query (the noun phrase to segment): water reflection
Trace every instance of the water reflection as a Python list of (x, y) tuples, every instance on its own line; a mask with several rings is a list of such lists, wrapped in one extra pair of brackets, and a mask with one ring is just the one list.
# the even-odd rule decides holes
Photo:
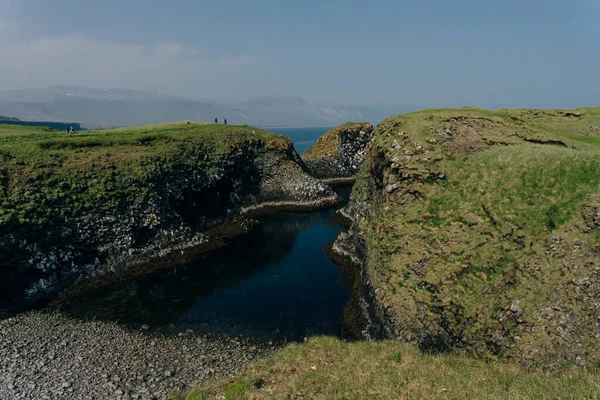
[(334, 219), (334, 210), (320, 212), (271, 214), (262, 218), (262, 223), (251, 232), (237, 238), (227, 247), (202, 256), (189, 265), (179, 266), (133, 282), (106, 287), (87, 294), (63, 306), (63, 310), (77, 317), (113, 320), (138, 328), (144, 324), (168, 332), (179, 332), (191, 329), (201, 332), (240, 335), (265, 340), (300, 340), (306, 336), (319, 334), (344, 335), (343, 310), (349, 298), (350, 288), (344, 284), (342, 272), (326, 257), (324, 247), (343, 229)]

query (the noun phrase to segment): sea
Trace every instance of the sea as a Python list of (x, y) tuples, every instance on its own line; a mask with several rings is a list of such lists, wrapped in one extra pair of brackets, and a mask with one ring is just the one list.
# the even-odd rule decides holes
[(268, 130), (275, 133), (279, 133), (288, 136), (293, 140), (296, 151), (301, 154), (310, 148), (316, 141), (316, 140), (326, 132), (332, 128), (328, 127), (321, 127), (319, 128), (265, 128)]

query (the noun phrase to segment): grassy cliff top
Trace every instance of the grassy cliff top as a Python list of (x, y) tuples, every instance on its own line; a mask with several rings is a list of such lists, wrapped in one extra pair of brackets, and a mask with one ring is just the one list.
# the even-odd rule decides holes
[(410, 127), (411, 134), (424, 139), (439, 129), (452, 128), (452, 125), (464, 125), (485, 131), (486, 137), (501, 139), (508, 144), (517, 143), (508, 139), (517, 138), (532, 140), (560, 140), (570, 147), (581, 147), (587, 144), (598, 145), (600, 141), (600, 107), (587, 107), (570, 110), (507, 109), (489, 110), (471, 107), (464, 107), (455, 109), (427, 109), (411, 113), (398, 115), (387, 119), (382, 123), (388, 127), (391, 125)]
[(451, 355), (436, 356), (421, 354), (415, 347), (397, 342), (367, 342), (345, 343), (337, 339), (323, 337), (310, 339), (307, 343), (290, 345), (273, 356), (250, 364), (240, 376), (208, 382), (199, 386), (186, 396), (173, 396), (172, 399), (200, 400), (221, 398), (229, 400), (256, 399), (442, 399), (516, 399), (594, 399), (600, 389), (598, 374), (568, 371), (556, 376), (529, 374), (513, 366), (500, 363), (489, 363)]
[(532, 368), (556, 368), (569, 363), (591, 364), (600, 350), (596, 338), (597, 311), (591, 298), (598, 296), (596, 267), (600, 266), (600, 217), (600, 108), (583, 108), (575, 110), (486, 110), (470, 108), (422, 111), (390, 118), (380, 124), (374, 134), (373, 149), (354, 190), (354, 198), (370, 201), (370, 185), (379, 185), (383, 197), (381, 207), (374, 209), (371, 220), (362, 222), (369, 248), (371, 274), (376, 286), (382, 289), (379, 300), (393, 315), (403, 338), (437, 350), (461, 348), (475, 356), (508, 358)]
[(366, 122), (354, 122), (350, 121), (345, 123), (339, 126), (344, 127), (352, 127), (356, 125), (370, 125), (370, 123)]
[(40, 128), (9, 125), (0, 125), (0, 225), (9, 220), (21, 222), (43, 222), (60, 208), (72, 215), (78, 215), (100, 204), (113, 204), (118, 207), (118, 199), (126, 193), (141, 199), (155, 190), (154, 186), (178, 166), (200, 169), (210, 174), (212, 166), (227, 160), (230, 154), (245, 151), (274, 149), (287, 150), (292, 144), (290, 138), (247, 126), (231, 126), (195, 123), (188, 125), (184, 123), (171, 123), (131, 128), (101, 131), (88, 131), (69, 134)]
[[(192, 147), (196, 145), (210, 146), (216, 154), (223, 153), (231, 146), (241, 141), (254, 140), (270, 142), (274, 145), (287, 145), (291, 141), (283, 136), (247, 126), (218, 125), (199, 123), (188, 125), (184, 123), (168, 123), (138, 127), (98, 131), (87, 131), (70, 134), (63, 132), (49, 132), (46, 128), (26, 127), (11, 125), (0, 125), (0, 166), (12, 170), (22, 169), (21, 167), (39, 167), (66, 168), (73, 167), (84, 168), (92, 166), (95, 160), (110, 158), (112, 162), (125, 165), (147, 156), (158, 155), (164, 156), (169, 153), (179, 151), (182, 145)], [(55, 162), (57, 158), (61, 159), (60, 163)]]
[(344, 131), (356, 132), (357, 133), (361, 131), (361, 130), (372, 129), (372, 124), (364, 122), (348, 122), (340, 126), (333, 128), (320, 137), (313, 146), (302, 154), (302, 158), (306, 160), (311, 160), (335, 156), (339, 150), (340, 146), (340, 133)]

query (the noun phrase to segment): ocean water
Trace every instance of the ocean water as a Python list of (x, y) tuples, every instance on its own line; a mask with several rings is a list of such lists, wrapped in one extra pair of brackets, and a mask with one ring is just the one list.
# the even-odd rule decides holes
[[(235, 336), (241, 335), (259, 340), (296, 341), (312, 335), (332, 335), (345, 337), (348, 333), (343, 324), (343, 311), (352, 291), (340, 269), (327, 258), (325, 247), (344, 229), (335, 218), (335, 209), (316, 212), (278, 213), (261, 217), (261, 224), (248, 233), (235, 238), (227, 247), (202, 255), (189, 265), (176, 265), (130, 283), (113, 285), (87, 293), (63, 306), (62, 310), (78, 318), (116, 321), (136, 329), (148, 324), (151, 329), (169, 333), (185, 332), (188, 328), (201, 333), (214, 333)], [(340, 196), (349, 197), (349, 188), (341, 188)]]
[(285, 135), (291, 138), (294, 142), (295, 148), (298, 153), (301, 154), (312, 146), (318, 138), (332, 128), (326, 127), (321, 128), (267, 128), (270, 132), (279, 133)]

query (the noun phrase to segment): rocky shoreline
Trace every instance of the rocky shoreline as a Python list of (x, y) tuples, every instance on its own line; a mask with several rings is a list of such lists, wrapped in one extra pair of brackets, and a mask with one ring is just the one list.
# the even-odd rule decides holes
[(237, 374), (243, 365), (274, 350), (274, 345), (253, 342), (246, 339), (198, 335), (189, 333), (178, 336), (165, 336), (142, 331), (132, 331), (113, 323), (94, 321), (81, 321), (69, 318), (58, 313), (30, 312), (0, 322), (0, 399), (21, 399), (76, 400), (80, 399), (101, 400), (164, 399), (168, 394), (188, 389), (194, 384), (212, 378)]
[(333, 187), (340, 186), (352, 185), (356, 182), (356, 178), (354, 177), (345, 177), (341, 178), (337, 178), (321, 179), (322, 183)]
[(247, 207), (241, 209), (240, 213), (243, 215), (253, 215), (281, 211), (311, 211), (335, 206), (340, 204), (342, 200), (337, 194), (312, 201), (281, 201), (265, 202)]

